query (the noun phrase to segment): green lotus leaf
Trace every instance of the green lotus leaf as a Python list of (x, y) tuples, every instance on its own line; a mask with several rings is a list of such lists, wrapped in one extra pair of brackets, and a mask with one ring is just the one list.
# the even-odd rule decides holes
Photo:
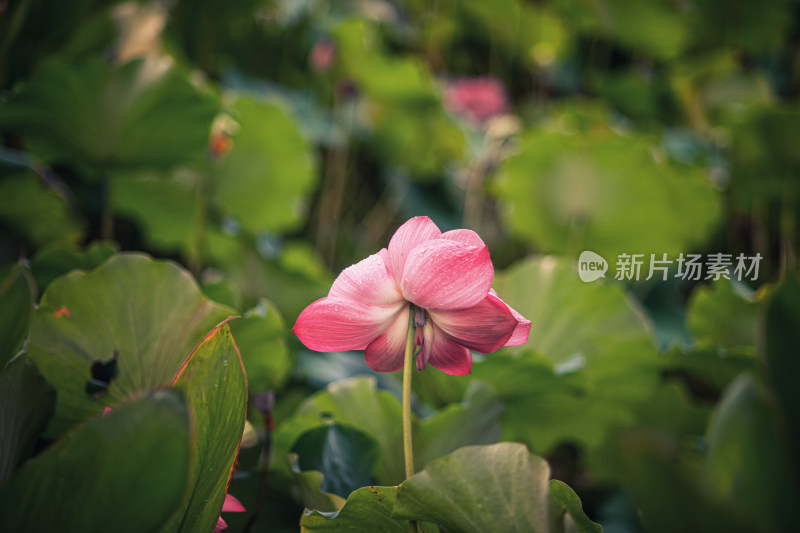
[(275, 232), (297, 229), (306, 214), (308, 198), (316, 182), (315, 162), (308, 142), (303, 138), (294, 122), (282, 105), (276, 102), (262, 101), (240, 95), (232, 106), (233, 115), (238, 124), (230, 151), (215, 164), (215, 198), (222, 211), (232, 215), (244, 228), (254, 232), (266, 230)]
[[(99, 414), (107, 404), (113, 407), (138, 392), (168, 385), (194, 348), (214, 326), (236, 312), (206, 299), (189, 273), (174, 263), (167, 261), (156, 261), (142, 254), (117, 254), (92, 272), (74, 271), (52, 282), (43, 295), (32, 321), (28, 355), (37, 365), (41, 373), (58, 391), (56, 411), (48, 430), (49, 434), (56, 435), (89, 416)], [(93, 383), (92, 365), (99, 372), (105, 366), (112, 375), (116, 365), (116, 375)]]
[(23, 466), (0, 492), (0, 513), (3, 517), (3, 528), (11, 531), (36, 531), (127, 532), (159, 531), (185, 498), (190, 468), (190, 425), (187, 407), (178, 391), (160, 390), (119, 406), (107, 415), (92, 418)]
[(531, 454), (523, 444), (506, 442), (490, 445), (465, 447), (432, 462), (422, 471), (409, 478), (398, 489), (393, 512), (394, 517), (434, 523), (447, 530), (465, 533), (492, 531), (541, 533), (563, 531), (564, 518), (579, 526), (581, 531), (601, 532), (603, 528), (587, 519), (576, 495), (565, 484), (549, 482), (550, 468), (545, 460)]
[(22, 172), (2, 177), (0, 181), (0, 224), (22, 239), (35, 249), (50, 243), (74, 244), (80, 239), (83, 232), (81, 223), (70, 210), (66, 201), (58, 192), (48, 187), (32, 172)]
[(29, 326), (33, 312), (33, 293), (32, 280), (29, 279), (30, 275), (21, 265), (10, 265), (0, 268), (0, 369), (14, 356), (21, 347)]
[(597, 281), (589, 283), (581, 281), (575, 268), (553, 256), (524, 261), (498, 275), (495, 281), (496, 290), (509, 304), (532, 322), (531, 334), (525, 346), (505, 348), (505, 354), (490, 354), (480, 363), (473, 366), (474, 378), (490, 383), (507, 408), (503, 415), (504, 439), (523, 441), (542, 454), (559, 442), (574, 441), (590, 446), (599, 445), (612, 426), (633, 424), (637, 404), (649, 396), (658, 379), (660, 364), (651, 335), (651, 328), (641, 311), (620, 288)]
[(576, 256), (583, 250), (595, 251), (611, 263), (622, 253), (633, 253), (675, 255), (702, 244), (714, 228), (720, 214), (719, 195), (707, 178), (703, 167), (679, 165), (658, 154), (657, 144), (644, 136), (618, 134), (599, 124), (587, 132), (552, 130), (534, 130), (524, 134), (517, 154), (506, 161), (499, 170), (492, 191), (503, 201), (503, 215), (513, 233), (546, 253), (564, 253)]
[(206, 155), (211, 124), (220, 104), (214, 96), (199, 89), (166, 56), (145, 59), (135, 59), (118, 66), (101, 59), (92, 58), (75, 62), (54, 59), (43, 64), (0, 111), (0, 125), (19, 129), (28, 135), (33, 153), (49, 162), (68, 161), (104, 170), (138, 167), (170, 168), (183, 163), (203, 160)]
[[(371, 483), (371, 470), (377, 454), (377, 447), (373, 439), (360, 430), (341, 424), (333, 423), (309, 429), (294, 442), (291, 452), (297, 455), (296, 468), (300, 471), (318, 471), (323, 477), (319, 490), (345, 498), (353, 491)], [(306, 507), (316, 508), (307, 502)]]
[(0, 487), (4, 484), (15, 470), (21, 459), (31, 452), (36, 439), (44, 428), (53, 412), (56, 398), (55, 390), (42, 379), (33, 363), (26, 356), (19, 356), (7, 365), (0, 375)]
[(175, 515), (166, 531), (172, 532), (191, 533), (197, 531), (213, 531), (222, 507), (245, 425), (248, 392), (244, 367), (228, 323), (223, 323), (213, 329), (197, 347), (176, 376), (173, 382), (176, 388), (183, 392), (193, 415), (193, 427), (196, 439), (193, 446), (192, 471), (190, 478), (191, 494), (181, 510)]

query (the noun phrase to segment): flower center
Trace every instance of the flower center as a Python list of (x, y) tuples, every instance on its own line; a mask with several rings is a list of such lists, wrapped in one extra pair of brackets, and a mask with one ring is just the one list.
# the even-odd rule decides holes
[(414, 309), (414, 326), (418, 328), (424, 326), (427, 321), (427, 314), (424, 309), (412, 304)]
[(416, 354), (416, 362), (417, 370), (422, 371), (430, 358), (434, 337), (433, 323), (424, 308), (412, 304), (414, 314), (415, 346), (419, 349)]

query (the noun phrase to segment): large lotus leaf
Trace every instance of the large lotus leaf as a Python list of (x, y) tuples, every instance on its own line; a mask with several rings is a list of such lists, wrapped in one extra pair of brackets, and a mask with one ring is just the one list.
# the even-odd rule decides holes
[(727, 350), (734, 350), (745, 353), (754, 353), (757, 304), (755, 295), (747, 288), (723, 278), (708, 286), (700, 287), (693, 292), (690, 299), (687, 320), (689, 328), (699, 346), (714, 346)]
[[(474, 376), (491, 384), (505, 405), (504, 437), (523, 440), (542, 453), (563, 439), (575, 439), (590, 446), (599, 444), (610, 425), (633, 423), (636, 404), (648, 396), (658, 377), (659, 362), (651, 337), (649, 325), (639, 310), (619, 288), (599, 282), (585, 283), (580, 280), (576, 270), (564, 262), (551, 257), (526, 261), (498, 275), (495, 280), (496, 291), (512, 306), (533, 322), (530, 338), (524, 346), (506, 349), (514, 355), (491, 354), (473, 368)], [(531, 349), (545, 357), (544, 361), (532, 353), (521, 353)]]
[[(235, 312), (205, 298), (188, 272), (171, 262), (153, 260), (142, 254), (117, 254), (91, 273), (75, 271), (54, 281), (45, 292), (32, 321), (29, 352), (42, 374), (58, 391), (56, 413), (47, 432), (55, 436), (86, 417), (102, 412), (105, 405), (113, 406), (137, 392), (168, 384), (196, 345), (215, 325)], [(93, 378), (91, 367), (96, 362), (112, 365), (116, 356), (117, 375), (109, 382), (107, 394), (98, 398), (87, 391), (87, 383)]]
[(192, 474), (190, 478), (191, 493), (182, 510), (174, 517), (166, 531), (188, 533), (213, 530), (221, 510), (245, 425), (247, 402), (247, 382), (241, 358), (228, 324), (224, 323), (214, 328), (198, 346), (174, 380), (174, 385), (184, 393), (193, 415), (195, 437), (192, 460)]
[(91, 270), (99, 266), (117, 252), (117, 247), (113, 242), (96, 241), (82, 251), (77, 247), (57, 244), (43, 248), (31, 259), (31, 270), (36, 281), (37, 287), (40, 292), (44, 291), (49, 284), (56, 278), (73, 270)]
[(202, 160), (206, 154), (211, 123), (219, 108), (218, 99), (194, 86), (187, 75), (174, 67), (168, 57), (132, 60), (118, 67), (97, 58), (74, 63), (53, 60), (44, 64), (0, 110), (0, 124), (19, 129), (28, 135), (33, 152), (48, 161), (67, 160), (104, 169), (145, 166), (169, 168), (181, 163)]
[(0, 375), (0, 487), (10, 478), (21, 458), (31, 451), (36, 438), (44, 428), (53, 412), (55, 401), (55, 390), (46, 383), (38, 373), (35, 365), (24, 356), (20, 356), (7, 365)]
[[(800, 360), (797, 356), (797, 348), (800, 343), (800, 332), (797, 327), (800, 322), (800, 284), (797, 274), (790, 272), (780, 284), (771, 291), (765, 301), (762, 313), (758, 346), (759, 355), (765, 361), (767, 374), (771, 388), (780, 406), (792, 456), (798, 458), (800, 451), (800, 414), (797, 409), (800, 404), (800, 390), (797, 386), (796, 378), (800, 373)], [(800, 485), (800, 463), (794, 461), (796, 480)]]
[(708, 443), (708, 454), (704, 473), (706, 483), (713, 493), (731, 505), (737, 514), (760, 526), (763, 531), (790, 531), (795, 521), (794, 513), (790, 510), (800, 497), (791, 469), (787, 468), (791, 461), (786, 444), (778, 428), (776, 416), (765, 392), (751, 376), (745, 374), (733, 382), (726, 391), (710, 421), (707, 437)]
[(95, 417), (68, 434), (22, 467), (0, 493), (0, 513), (3, 517), (3, 529), (9, 531), (35, 531), (128, 532), (159, 531), (185, 498), (190, 467), (190, 423), (186, 404), (177, 391), (161, 390), (120, 406), (107, 415)]
[[(586, 518), (575, 495), (568, 488), (557, 484), (552, 497), (549, 482), (550, 468), (545, 460), (530, 453), (523, 444), (506, 442), (485, 446), (471, 446), (462, 448), (449, 455), (435, 461), (403, 483), (398, 490), (392, 516), (413, 520), (422, 520), (434, 523), (447, 529), (464, 533), (492, 531), (540, 533), (563, 530), (562, 513), (566, 512), (583, 530), (599, 532), (603, 529)], [(551, 517), (551, 509), (558, 515)], [(551, 529), (551, 518), (556, 526)]]
[(277, 103), (257, 100), (241, 95), (233, 106), (233, 114), (238, 124), (230, 151), (220, 159), (216, 166), (215, 198), (223, 211), (233, 216), (244, 228), (254, 232), (265, 230), (277, 232), (296, 229), (305, 218), (308, 200), (316, 180), (315, 162), (310, 147), (285, 109)]
[(71, 212), (64, 198), (41, 182), (32, 172), (24, 172), (2, 177), (0, 181), (0, 225), (23, 239), (34, 249), (51, 242), (74, 243), (78, 241), (82, 234), (81, 224)]
[(333, 423), (314, 428), (303, 433), (293, 445), (291, 452), (297, 454), (296, 466), (301, 471), (316, 471), (321, 473), (324, 477), (320, 486), (320, 490), (346, 498), (352, 491), (372, 483), (371, 470), (377, 454), (377, 447), (373, 439), (360, 430), (344, 425)]
[(274, 436), (274, 455), (282, 461), (289, 448), (303, 432), (324, 423), (323, 417), (341, 424), (346, 424), (364, 432), (378, 444), (378, 454), (372, 473), (378, 483), (386, 485), (397, 484), (403, 479), (402, 430), (401, 407), (397, 398), (385, 391), (377, 390), (375, 378), (370, 376), (360, 376), (330, 384), (326, 389), (310, 397), (300, 405), (292, 418), (278, 427)]
[(15, 355), (22, 345), (25, 336), (27, 332), (33, 311), (33, 289), (29, 275), (21, 265), (10, 265), (0, 269), (0, 369)]
[(647, 138), (634, 135), (622, 136), (599, 126), (590, 133), (572, 133), (538, 130), (524, 134), (518, 154), (507, 160), (499, 170), (492, 190), (504, 203), (504, 217), (513, 233), (546, 252), (578, 254), (585, 249), (601, 254), (610, 264), (620, 253), (676, 254), (703, 243), (713, 228), (720, 212), (718, 194), (706, 177), (702, 167), (682, 166), (654, 156), (654, 144)]

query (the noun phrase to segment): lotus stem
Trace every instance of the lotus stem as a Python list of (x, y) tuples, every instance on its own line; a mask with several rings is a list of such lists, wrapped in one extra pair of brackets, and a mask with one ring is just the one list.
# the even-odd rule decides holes
[[(408, 479), (415, 474), (414, 466), (412, 428), (411, 398), (412, 390), (411, 386), (412, 382), (412, 374), (414, 370), (414, 349), (415, 331), (414, 316), (415, 314), (413, 304), (410, 309), (409, 320), (405, 351), (403, 374), (402, 403), (403, 441), (405, 469), (405, 478)], [(410, 533), (417, 533), (417, 526), (415, 521), (409, 521), (409, 529)]]

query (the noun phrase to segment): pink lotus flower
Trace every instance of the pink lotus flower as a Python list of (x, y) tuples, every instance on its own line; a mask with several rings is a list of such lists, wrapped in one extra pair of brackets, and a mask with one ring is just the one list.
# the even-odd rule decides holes
[[(227, 493), (222, 507), (221, 512), (245, 512), (246, 510), (242, 504), (234, 497)], [(216, 525), (213, 533), (219, 533), (223, 531), (228, 527), (225, 521), (220, 516)]]
[(399, 228), (390, 241), (388, 247), (345, 269), (334, 282), (327, 296), (309, 305), (299, 316), (293, 330), (308, 348), (318, 351), (365, 350), (366, 363), (375, 371), (395, 371), (402, 368), (410, 313), (414, 313), (417, 370), (422, 370), (427, 363), (451, 375), (470, 374), (472, 362), (470, 350), (482, 353), (492, 352), (505, 345), (521, 345), (527, 341), (531, 323), (503, 302), (491, 288), (494, 272), (487, 247), (476, 233), (470, 230), (455, 230), (442, 233), (428, 217), (417, 217), (408, 221)]

